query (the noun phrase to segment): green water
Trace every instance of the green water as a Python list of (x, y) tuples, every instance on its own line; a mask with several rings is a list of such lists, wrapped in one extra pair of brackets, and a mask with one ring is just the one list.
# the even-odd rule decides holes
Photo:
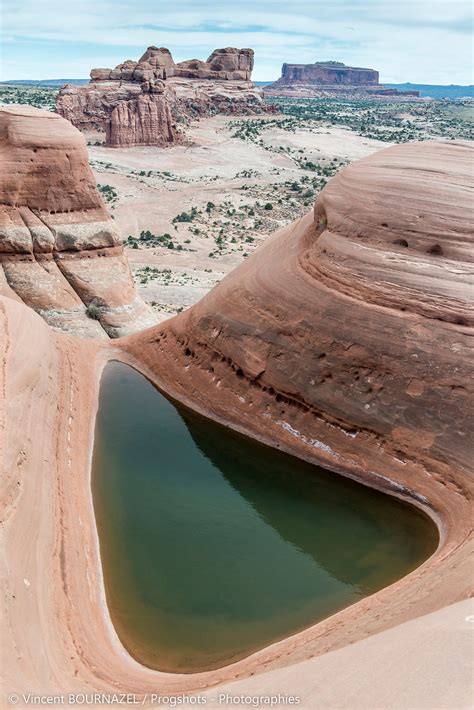
[(112, 620), (122, 643), (137, 660), (150, 667), (171, 672), (194, 672), (219, 667), (305, 628), (393, 582), (415, 568), (436, 549), (438, 537), (434, 524), (417, 510), (390, 497), (249, 440), (170, 402), (140, 374), (124, 364), (110, 363), (102, 376), (93, 459), (93, 493), (107, 597)]

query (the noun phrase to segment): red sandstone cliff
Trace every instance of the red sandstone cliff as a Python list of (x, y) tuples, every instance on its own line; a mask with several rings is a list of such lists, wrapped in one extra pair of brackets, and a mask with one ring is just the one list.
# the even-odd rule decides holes
[(105, 132), (107, 146), (151, 145), (165, 146), (180, 141), (181, 135), (176, 124), (178, 120), (216, 113), (237, 114), (260, 113), (266, 110), (262, 91), (250, 82), (253, 65), (253, 50), (230, 48), (216, 49), (206, 62), (195, 59), (175, 63), (169, 50), (165, 48), (149, 47), (138, 61), (127, 60), (113, 69), (98, 68), (91, 71), (91, 83), (86, 86), (67, 85), (59, 91), (56, 107), (57, 112), (81, 130), (100, 130)]
[(281, 76), (277, 81), (265, 88), (265, 94), (279, 96), (296, 96), (300, 95), (310, 97), (352, 94), (355, 97), (371, 96), (390, 97), (419, 97), (419, 91), (402, 92), (379, 85), (379, 72), (372, 69), (347, 66), (340, 62), (330, 61), (328, 62), (317, 62), (313, 64), (283, 64)]
[(115, 337), (154, 324), (153, 312), (137, 297), (128, 263), (123, 251), (122, 240), (96, 188), (95, 180), (90, 169), (84, 137), (71, 124), (55, 114), (29, 107), (0, 108), (0, 285), (0, 293), (25, 303), (33, 308), (51, 325), (57, 329), (95, 338)]
[(339, 62), (319, 62), (312, 64), (290, 64), (284, 63), (282, 67), (282, 74), (277, 83), (288, 84), (295, 84), (299, 83), (306, 84), (324, 84), (333, 85), (338, 84), (359, 85), (366, 86), (372, 84), (377, 85), (379, 82), (379, 73), (373, 69), (349, 67)]

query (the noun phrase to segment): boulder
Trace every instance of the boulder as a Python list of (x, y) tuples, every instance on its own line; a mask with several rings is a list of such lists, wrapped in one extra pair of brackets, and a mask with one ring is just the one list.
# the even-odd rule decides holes
[(210, 71), (224, 72), (230, 75), (237, 71), (243, 74), (242, 78), (249, 80), (250, 78), (254, 63), (254, 53), (252, 49), (222, 48), (224, 49), (216, 49), (210, 56), (207, 61)]
[[(90, 75), (91, 81), (103, 81), (111, 79), (111, 74), (113, 70), (110, 68), (95, 68), (91, 70)], [(70, 86), (72, 85), (67, 85)]]

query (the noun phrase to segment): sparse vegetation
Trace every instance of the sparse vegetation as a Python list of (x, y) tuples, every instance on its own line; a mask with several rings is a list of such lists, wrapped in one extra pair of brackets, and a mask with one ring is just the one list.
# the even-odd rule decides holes
[[(191, 222), (197, 217), (199, 213), (196, 207), (192, 207), (190, 212), (182, 212), (172, 219), (172, 223), (174, 224), (178, 223)], [(211, 202), (207, 204), (212, 204)]]
[(27, 104), (39, 108), (49, 110), (54, 110), (56, 98), (58, 92), (58, 88), (48, 87), (41, 87), (25, 85), (9, 85), (5, 84), (0, 86), (0, 105), (19, 104)]
[[(163, 212), (159, 219), (159, 230), (145, 230), (126, 239), (126, 246), (135, 250), (154, 250), (147, 268), (147, 254), (134, 253), (135, 277), (139, 288), (152, 298), (155, 310), (168, 315), (190, 304), (202, 294), (202, 287), (209, 288), (238, 261), (245, 258), (271, 233), (307, 213), (328, 181), (358, 154), (366, 154), (386, 144), (415, 139), (472, 137), (472, 101), (423, 102), (408, 101), (312, 99), (272, 99), (280, 113), (219, 120), (217, 130), (226, 133), (237, 154), (247, 155), (247, 164), (229, 171), (227, 166), (222, 167), (222, 175), (217, 174), (214, 161), (210, 170), (186, 171), (179, 163), (165, 160), (167, 166), (175, 165), (174, 170), (156, 170), (150, 160), (140, 167), (128, 167), (127, 162), (95, 158), (91, 163), (101, 183), (116, 185), (115, 194), (106, 187), (101, 189), (111, 208), (142, 191), (146, 201), (164, 196), (165, 210), (171, 204), (171, 213), (163, 224)], [(182, 270), (191, 263), (183, 252), (197, 252), (196, 267), (200, 275), (185, 275)], [(216, 271), (207, 279), (208, 266), (213, 261)], [(369, 138), (381, 142), (371, 144)]]
[(165, 233), (161, 235), (155, 235), (149, 230), (143, 230), (138, 237), (128, 236), (125, 242), (126, 246), (136, 249), (140, 248), (141, 246), (146, 247), (155, 247), (160, 246), (172, 249), (183, 250), (183, 246), (174, 241), (169, 233)]
[(474, 135), (472, 100), (462, 99), (425, 102), (405, 100), (357, 99), (358, 100), (327, 98), (308, 99), (298, 98), (270, 98), (269, 102), (276, 106), (283, 117), (279, 116), (270, 120), (265, 117), (253, 119), (239, 119), (232, 122), (235, 137), (256, 143), (266, 150), (288, 154), (294, 156), (297, 151), (286, 146), (275, 146), (266, 144), (263, 137), (267, 131), (277, 129), (294, 134), (300, 130), (319, 132), (326, 126), (342, 126), (350, 129), (359, 135), (381, 141), (398, 143), (413, 140), (424, 140), (435, 137), (473, 139)]
[(94, 320), (99, 320), (100, 316), (100, 309), (98, 305), (93, 302), (91, 302), (86, 308), (86, 316)]
[(118, 194), (115, 188), (110, 185), (106, 184), (98, 184), (97, 186), (99, 191), (104, 198), (106, 202), (112, 206), (116, 202), (118, 198)]

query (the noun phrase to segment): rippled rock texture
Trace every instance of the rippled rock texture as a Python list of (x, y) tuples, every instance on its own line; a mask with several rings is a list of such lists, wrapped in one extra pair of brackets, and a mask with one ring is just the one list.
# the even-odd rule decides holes
[(215, 113), (236, 114), (260, 113), (267, 110), (262, 91), (250, 82), (254, 55), (253, 50), (232, 48), (216, 49), (206, 61), (194, 59), (175, 63), (169, 49), (151, 46), (138, 61), (127, 60), (113, 69), (103, 68), (91, 69), (91, 83), (85, 86), (67, 85), (58, 93), (56, 110), (81, 130), (100, 130), (105, 132), (107, 145), (116, 147), (143, 145), (167, 146), (180, 141), (183, 136), (177, 128), (177, 122)]
[(152, 311), (137, 296), (120, 236), (102, 201), (89, 165), (85, 139), (71, 124), (55, 114), (29, 107), (0, 108), (0, 293), (32, 306), (51, 326), (61, 330), (93, 338), (117, 337), (154, 324)]
[(469, 412), (472, 395), (473, 276), (472, 145), (451, 141), (404, 144), (383, 150), (348, 167), (332, 179), (316, 200), (314, 213), (275, 234), (194, 307), (161, 326), (127, 340), (129, 349), (153, 368), (173, 377), (182, 396), (199, 403), (202, 409), (267, 439), (274, 432), (299, 446), (302, 453), (316, 453), (321, 461), (336, 469), (386, 472), (408, 480), (412, 464), (452, 485), (452, 471), (468, 469), (472, 463)]

